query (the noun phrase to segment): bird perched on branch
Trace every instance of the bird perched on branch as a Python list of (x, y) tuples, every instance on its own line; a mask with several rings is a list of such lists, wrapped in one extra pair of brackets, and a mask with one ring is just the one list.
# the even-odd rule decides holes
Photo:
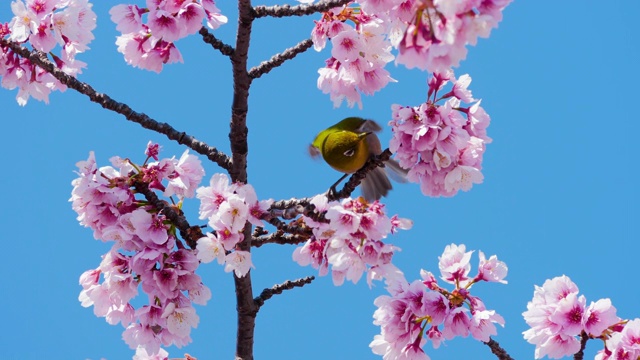
[[(375, 133), (381, 130), (381, 126), (374, 121), (356, 117), (349, 117), (320, 132), (309, 147), (309, 151), (312, 157), (316, 158), (321, 155), (332, 168), (345, 174), (330, 188), (335, 191), (335, 187), (348, 175), (354, 173), (363, 167), (371, 155), (379, 155), (382, 151), (379, 138)], [(367, 173), (361, 184), (362, 195), (368, 201), (377, 200), (386, 195), (392, 188), (388, 175), (396, 181), (401, 182), (406, 182), (407, 171), (399, 166), (397, 162), (391, 159), (384, 162), (385, 168), (378, 167)]]

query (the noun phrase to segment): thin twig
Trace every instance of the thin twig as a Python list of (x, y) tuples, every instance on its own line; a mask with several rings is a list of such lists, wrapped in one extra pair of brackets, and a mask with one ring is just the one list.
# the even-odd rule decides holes
[(256, 305), (258, 311), (262, 305), (264, 305), (265, 301), (270, 299), (273, 295), (280, 294), (286, 290), (290, 290), (296, 287), (302, 287), (307, 284), (309, 284), (316, 278), (313, 276), (303, 278), (292, 281), (287, 281), (281, 284), (276, 285), (271, 288), (264, 289), (259, 296), (254, 299), (254, 302)]
[(170, 206), (166, 201), (160, 200), (156, 194), (150, 189), (146, 183), (138, 181), (139, 182), (134, 183), (134, 188), (140, 193), (144, 195), (146, 199), (156, 210), (165, 215), (168, 220), (179, 230), (180, 234), (190, 248), (195, 249), (197, 244), (197, 240), (203, 236), (202, 232), (199, 226), (191, 226), (183, 215)]
[(588, 334), (584, 331), (582, 331), (581, 336), (581, 346), (579, 351), (578, 352), (574, 354), (574, 360), (583, 360), (584, 356), (584, 351), (586, 347), (586, 344), (589, 339), (589, 338)]
[(203, 41), (211, 45), (215, 49), (219, 51), (224, 55), (229, 57), (233, 55), (234, 51), (235, 51), (233, 47), (225, 43), (218, 39), (203, 26), (199, 31), (199, 34), (203, 37)]
[(491, 339), (487, 342), (482, 342), (486, 345), (490, 347), (491, 351), (494, 355), (496, 355), (499, 360), (513, 360), (513, 358), (501, 347), (500, 347), (499, 343), (494, 340), (490, 338)]
[(267, 61), (261, 62), (258, 66), (254, 67), (249, 70), (249, 78), (256, 79), (269, 72), (273, 69), (281, 65), (286, 61), (295, 58), (299, 54), (304, 52), (310, 48), (313, 44), (312, 39), (307, 39), (300, 42), (294, 46), (285, 50), (281, 53), (277, 54), (272, 57)]
[(115, 112), (125, 116), (127, 120), (137, 123), (147, 129), (163, 134), (168, 138), (188, 147), (192, 149), (196, 152), (203, 155), (223, 168), (227, 170), (231, 168), (231, 162), (228, 156), (214, 147), (208, 145), (183, 132), (178, 131), (168, 124), (156, 121), (145, 114), (137, 112), (127, 105), (114, 100), (106, 94), (100, 93), (95, 90), (88, 84), (80, 81), (57, 68), (54, 63), (50, 61), (44, 53), (37, 51), (31, 51), (24, 47), (16, 43), (4, 39), (0, 39), (0, 45), (9, 47), (17, 54), (27, 59), (32, 63), (43, 69), (51, 74), (62, 83), (68, 87), (77, 91), (82, 94), (86, 95), (91, 101), (100, 105), (104, 108)]
[(343, 189), (335, 193), (329, 193), (328, 198), (331, 201), (349, 197), (356, 188), (366, 177), (369, 172), (376, 168), (384, 165), (384, 161), (389, 160), (392, 154), (388, 148), (380, 154), (376, 156), (372, 155), (364, 166), (350, 177)]
[(312, 235), (312, 230), (308, 227), (295, 221), (288, 223), (286, 223), (277, 218), (272, 218), (267, 221), (278, 229), (286, 233), (299, 235), (308, 236)]
[(268, 16), (273, 17), (301, 16), (310, 15), (320, 12), (325, 12), (333, 8), (345, 5), (354, 0), (325, 0), (315, 4), (300, 5), (292, 6), (288, 5), (262, 6), (256, 6), (254, 9), (254, 17), (259, 18)]

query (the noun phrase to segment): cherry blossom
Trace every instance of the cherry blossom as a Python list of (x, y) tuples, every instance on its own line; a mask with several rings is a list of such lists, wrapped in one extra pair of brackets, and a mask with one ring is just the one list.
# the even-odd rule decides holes
[[(332, 45), (331, 58), (327, 59), (325, 68), (319, 68), (318, 88), (329, 95), (335, 107), (339, 107), (344, 99), (351, 108), (356, 104), (362, 109), (360, 93), (370, 95), (378, 91), (394, 80), (384, 66), (395, 58), (391, 53), (391, 45), (385, 34), (385, 23), (383, 19), (373, 14), (368, 14), (361, 8), (358, 12), (348, 6), (341, 9), (337, 8), (324, 13), (321, 20), (317, 21), (312, 33), (313, 46), (318, 52), (326, 46), (326, 39), (330, 39)], [(356, 27), (351, 26), (347, 21), (352, 22)]]
[(565, 275), (545, 281), (542, 287), (536, 286), (533, 299), (527, 305), (527, 310), (523, 314), (524, 319), (531, 328), (523, 332), (524, 338), (530, 343), (536, 345), (535, 354), (536, 360), (545, 356), (552, 358), (559, 358), (573, 354), (580, 350), (580, 342), (577, 336), (581, 334), (589, 334), (593, 337), (600, 337), (608, 343), (616, 344), (617, 335), (611, 335), (611, 330), (616, 331), (620, 320), (616, 315), (616, 311), (609, 299), (603, 299), (586, 306), (586, 298), (582, 295), (578, 296), (578, 287)]
[(202, 26), (203, 19), (209, 28), (216, 29), (227, 22), (227, 18), (221, 14), (214, 0), (189, 0), (185, 1), (147, 1), (147, 8), (140, 8), (135, 5), (128, 5), (122, 4), (114, 6), (110, 11), (111, 19), (122, 34), (117, 39), (118, 51), (123, 54), (126, 61), (129, 65), (160, 73), (165, 63), (183, 62), (182, 56), (174, 43), (180, 39), (198, 32)]
[[(392, 105), (392, 119), (390, 123), (394, 135), (390, 142), (390, 149), (401, 166), (408, 170), (408, 180), (420, 183), (422, 192), (430, 196), (453, 196), (460, 190), (467, 191), (471, 189), (472, 185), (483, 182), (482, 167), (482, 158), (486, 144), (492, 142), (486, 133), (490, 118), (479, 105), (479, 101), (467, 108), (462, 106), (462, 99), (473, 100), (467, 87), (472, 79), (465, 74), (456, 80), (451, 70), (444, 73), (436, 73), (429, 81), (429, 100), (417, 107), (407, 107), (399, 105)], [(438, 92), (451, 81), (454, 89), (438, 98)], [(443, 105), (438, 103), (444, 101)]]
[[(293, 260), (302, 266), (310, 265), (319, 270), (321, 276), (328, 274), (330, 265), (332, 278), (335, 285), (342, 285), (346, 279), (356, 284), (365, 272), (367, 276), (367, 282), (371, 285), (372, 280), (391, 277), (398, 271), (391, 262), (393, 254), (398, 248), (383, 241), (394, 227), (392, 220), (385, 214), (384, 205), (377, 201), (368, 204), (363, 198), (354, 199), (348, 198), (341, 201), (334, 201), (328, 202), (325, 195), (316, 195), (311, 202), (315, 206), (318, 215), (323, 214), (326, 222), (320, 221), (308, 216), (303, 216), (306, 225), (312, 228), (313, 236), (302, 246), (294, 250)], [(395, 224), (402, 224), (405, 230), (411, 227), (410, 220), (394, 218)]]
[[(490, 0), (481, 2), (476, 0), (448, 1), (382, 0), (361, 0), (324, 12), (320, 20), (316, 21), (311, 34), (315, 50), (320, 51), (325, 47), (329, 38), (332, 46), (331, 57), (326, 62), (326, 66), (319, 69), (318, 88), (328, 94), (337, 108), (345, 99), (350, 107), (356, 104), (362, 107), (360, 93), (371, 95), (391, 82), (396, 82), (383, 67), (395, 58), (397, 64), (402, 64), (409, 68), (417, 68), (431, 72), (443, 73), (458, 65), (467, 56), (467, 45), (476, 45), (478, 37), (489, 37), (492, 28), (496, 28), (502, 17), (502, 11), (512, 0)], [(467, 103), (472, 102), (471, 93), (465, 89), (471, 79), (462, 77), (453, 91), (456, 97)], [(394, 47), (398, 50), (397, 58), (390, 52)]]
[(382, 355), (385, 360), (404, 359), (429, 359), (423, 348), (429, 340), (434, 348), (438, 348), (445, 339), (450, 340), (456, 337), (466, 337), (470, 335), (477, 340), (487, 342), (490, 336), (497, 334), (495, 323), (504, 326), (504, 319), (493, 310), (488, 310), (479, 298), (471, 295), (469, 289), (477, 280), (472, 280), (463, 285), (461, 281), (449, 281), (452, 278), (461, 280), (469, 270), (467, 265), (471, 252), (465, 252), (465, 245), (450, 244), (440, 258), (440, 266), (444, 280), (455, 285), (455, 289), (449, 290), (439, 286), (434, 276), (427, 271), (421, 270), (422, 280), (415, 280), (409, 284), (402, 274), (386, 281), (388, 294), (378, 297), (373, 303), (378, 307), (374, 314), (374, 324), (380, 326), (381, 331), (369, 345), (375, 354)]
[[(50, 54), (55, 65), (68, 75), (76, 76), (87, 64), (76, 59), (76, 55), (87, 50), (89, 44), (94, 38), (92, 32), (96, 26), (96, 15), (92, 10), (92, 5), (86, 0), (53, 0), (39, 1), (27, 0), (26, 3), (21, 0), (11, 2), (11, 8), (15, 17), (5, 26), (1, 26), (0, 33), (1, 38), (9, 34), (9, 40), (24, 45), (29, 45), (35, 50)], [(46, 71), (32, 64), (29, 60), (20, 57), (8, 48), (0, 48), (0, 75), (2, 79), (1, 86), (10, 90), (17, 88), (18, 92), (16, 99), (19, 105), (24, 106), (31, 97), (48, 104), (48, 95), (53, 91), (65, 91), (66, 87)], [(57, 44), (61, 46), (61, 52), (59, 56), (52, 53)]]
[[(164, 214), (151, 207), (146, 199), (140, 197), (136, 187), (143, 183), (150, 189), (164, 190), (166, 194), (177, 194), (181, 202), (186, 197), (193, 196), (204, 172), (197, 158), (186, 151), (180, 159), (166, 158), (140, 165), (118, 157), (111, 158), (112, 166), (97, 167), (94, 154), (90, 153), (88, 160), (77, 163), (79, 177), (72, 182), (74, 188), (70, 200), (81, 224), (93, 229), (95, 237), (103, 241), (114, 241), (112, 248), (103, 258), (98, 268), (86, 271), (80, 278), (82, 289), (78, 298), (84, 308), (92, 306), (95, 314), (113, 325), (120, 323), (124, 326), (123, 339), (132, 349), (136, 349), (137, 358), (153, 359), (166, 357), (160, 345), (184, 346), (190, 342), (190, 331), (197, 326), (199, 320), (192, 303), (204, 305), (211, 297), (210, 291), (195, 272), (201, 257), (196, 249), (187, 249), (176, 237), (175, 231)], [(141, 289), (147, 296), (150, 303), (136, 308), (132, 303)], [(159, 148), (157, 144), (149, 143), (145, 152), (147, 158), (158, 158)], [(197, 249), (208, 248), (204, 241)]]

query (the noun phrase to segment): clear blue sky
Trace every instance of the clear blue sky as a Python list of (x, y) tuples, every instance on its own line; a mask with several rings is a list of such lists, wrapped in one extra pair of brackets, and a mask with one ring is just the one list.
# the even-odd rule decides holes
[[(500, 27), (471, 50), (456, 74), (471, 73), (471, 88), (493, 119), (488, 133), (494, 140), (484, 156), (484, 183), (455, 197), (434, 199), (422, 196), (417, 184), (398, 185), (386, 202), (389, 212), (414, 219), (415, 228), (389, 239), (404, 250), (393, 258), (409, 279), (417, 278), (421, 268), (437, 272), (437, 257), (452, 241), (497, 256), (509, 265), (508, 285), (483, 284), (472, 289), (507, 320), (496, 338), (517, 360), (533, 358), (534, 347), (521, 338), (526, 326), (521, 315), (532, 296), (534, 284), (566, 273), (590, 301), (609, 296), (623, 318), (640, 317), (637, 279), (640, 250), (638, 172), (635, 151), (640, 128), (638, 112), (638, 67), (640, 32), (635, 24), (640, 5), (637, 1), (542, 1), (515, 1), (506, 10)], [(97, 266), (110, 245), (94, 240), (91, 231), (79, 226), (68, 202), (76, 163), (93, 150), (103, 166), (113, 154), (143, 160), (143, 151), (148, 139), (162, 143), (165, 156), (180, 155), (183, 149), (70, 91), (52, 94), (50, 106), (33, 100), (23, 109), (14, 102), (15, 92), (0, 89), (0, 107), (4, 136), (0, 147), (8, 167), (0, 180), (5, 200), (0, 221), (4, 230), (4, 255), (0, 265), (0, 306), (3, 310), (3, 330), (0, 339), (0, 359), (130, 359), (133, 353), (121, 339), (122, 326), (111, 326), (78, 303), (78, 275)], [(391, 104), (417, 105), (424, 101), (426, 74), (390, 65), (392, 76), (399, 80), (373, 97), (364, 98), (364, 109), (334, 108), (328, 97), (316, 89), (317, 69), (329, 55), (310, 51), (255, 81), (251, 89), (248, 125), (250, 130), (249, 179), (261, 198), (285, 199), (322, 193), (339, 176), (325, 164), (311, 160), (305, 149), (317, 131), (350, 114), (388, 122)], [(229, 61), (194, 36), (178, 43), (186, 63), (168, 66), (160, 75), (128, 67), (114, 45), (116, 30), (107, 13), (113, 2), (95, 1), (98, 24), (91, 50), (79, 57), (90, 65), (79, 78), (134, 108), (228, 152), (228, 127), (232, 86)], [(385, 292), (382, 283), (370, 291), (364, 282), (334, 287), (328, 276), (306, 287), (274, 297), (259, 311), (255, 337), (256, 359), (378, 359), (367, 346), (379, 329), (372, 324), (373, 300)], [(216, 264), (207, 264), (198, 270), (214, 294), (208, 306), (196, 308), (202, 321), (192, 333), (193, 343), (182, 349), (168, 348), (172, 357), (188, 352), (202, 360), (233, 358), (236, 320), (232, 277)], [(309, 36), (315, 17), (256, 21), (249, 61), (253, 65)], [(254, 250), (254, 293), (283, 281), (317, 273), (291, 262), (292, 246), (273, 245)], [(426, 348), (432, 359), (494, 359), (487, 347), (472, 339), (454, 339), (437, 350)], [(233, 0), (218, 5), (231, 21), (216, 33), (224, 42), (233, 43), (236, 19)], [(0, 5), (0, 21), (10, 21), (9, 1)], [(586, 358), (592, 358), (601, 343), (589, 342)], [(207, 178), (220, 170), (212, 164), (206, 164)], [(186, 211), (195, 220), (197, 204), (193, 201)], [(387, 127), (382, 137), (388, 141), (391, 132)]]

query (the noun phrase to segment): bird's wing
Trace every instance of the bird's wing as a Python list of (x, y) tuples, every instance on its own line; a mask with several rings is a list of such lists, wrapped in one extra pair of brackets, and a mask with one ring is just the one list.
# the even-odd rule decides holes
[(308, 151), (310, 156), (315, 159), (319, 158), (321, 155), (321, 153), (320, 149), (319, 149), (312, 144), (311, 143), (308, 147)]
[(391, 159), (385, 162), (385, 170), (388, 175), (395, 181), (399, 183), (403, 183), (407, 182), (408, 171), (400, 166), (397, 161)]
[(378, 132), (382, 130), (381, 126), (376, 122), (372, 120), (365, 120), (358, 128), (357, 130), (361, 132)]

